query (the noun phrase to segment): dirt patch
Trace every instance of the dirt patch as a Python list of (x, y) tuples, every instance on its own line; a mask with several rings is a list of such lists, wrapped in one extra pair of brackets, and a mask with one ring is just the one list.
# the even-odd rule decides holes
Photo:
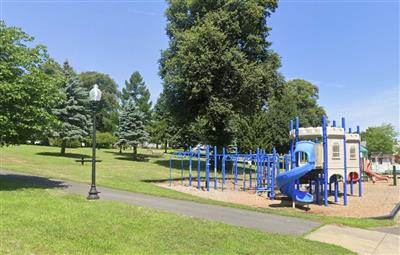
[[(184, 181), (183, 186), (180, 181), (175, 181), (170, 188), (169, 183), (159, 183), (156, 185), (160, 186), (196, 196), (209, 199), (263, 208), (267, 208), (283, 210), (296, 210), (300, 212), (312, 214), (319, 214), (333, 216), (355, 217), (358, 218), (383, 216), (389, 214), (394, 207), (400, 200), (400, 185), (396, 186), (392, 186), (390, 180), (389, 183), (383, 182), (377, 182), (374, 184), (371, 182), (363, 182), (362, 197), (358, 197), (358, 184), (353, 185), (353, 197), (350, 193), (350, 184), (347, 185), (348, 197), (348, 206), (343, 206), (343, 194), (339, 195), (338, 203), (334, 204), (334, 195), (329, 196), (329, 207), (317, 204), (301, 205), (296, 205), (296, 209), (292, 209), (292, 201), (278, 191), (275, 200), (268, 199), (266, 193), (260, 195), (256, 195), (254, 189), (247, 189), (243, 192), (242, 188), (237, 186), (235, 191), (231, 182), (226, 183), (224, 191), (221, 190), (221, 182), (218, 183), (219, 188), (215, 191), (211, 183), (210, 191), (206, 191), (205, 187), (201, 186), (200, 190), (197, 189), (196, 182), (189, 188), (188, 181)], [(341, 192), (343, 188), (343, 183), (339, 183)], [(302, 189), (305, 190), (307, 185), (303, 185)]]

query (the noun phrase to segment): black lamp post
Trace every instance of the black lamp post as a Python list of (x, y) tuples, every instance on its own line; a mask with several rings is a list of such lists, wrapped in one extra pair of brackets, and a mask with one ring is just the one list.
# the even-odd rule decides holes
[(100, 101), (102, 92), (99, 89), (97, 84), (96, 83), (90, 91), (89, 94), (90, 101), (93, 103), (93, 124), (92, 145), (92, 172), (91, 187), (87, 199), (91, 200), (98, 199), (99, 199), (98, 193), (99, 193), (96, 188), (96, 111), (97, 103)]

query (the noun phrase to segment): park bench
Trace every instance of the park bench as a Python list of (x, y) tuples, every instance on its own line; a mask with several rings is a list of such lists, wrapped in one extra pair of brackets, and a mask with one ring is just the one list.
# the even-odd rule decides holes
[[(83, 156), (81, 159), (75, 160), (75, 162), (80, 162), (82, 166), (83, 166), (85, 162), (92, 162), (92, 159), (90, 158), (85, 159)], [(96, 162), (102, 162), (102, 160), (96, 160)]]

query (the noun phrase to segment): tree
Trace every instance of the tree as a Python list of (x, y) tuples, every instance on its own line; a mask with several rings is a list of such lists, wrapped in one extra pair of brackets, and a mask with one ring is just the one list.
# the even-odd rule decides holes
[(271, 136), (268, 123), (268, 115), (264, 110), (258, 114), (245, 117), (237, 118), (235, 122), (235, 139), (237, 147), (240, 152), (247, 152), (251, 149), (254, 153), (258, 148), (264, 149), (271, 152), (274, 145), (271, 142)]
[(318, 87), (306, 81), (297, 79), (286, 82), (283, 87), (276, 91), (274, 96), (268, 101), (268, 106), (259, 113), (253, 116), (247, 116), (236, 119), (236, 128), (235, 135), (238, 148), (246, 150), (260, 148), (271, 151), (274, 146), (280, 154), (289, 151), (289, 124), (291, 119), (294, 120), (298, 115), (301, 126), (305, 127), (314, 126), (321, 126), (322, 116), (326, 115), (324, 108), (318, 105), (317, 101), (318, 97)]
[(80, 83), (77, 75), (66, 60), (63, 67), (64, 80), (61, 85), (61, 91), (65, 96), (64, 100), (60, 101), (53, 111), (58, 120), (57, 124), (53, 130), (53, 136), (61, 140), (61, 155), (65, 155), (66, 146), (68, 141), (75, 140), (81, 140), (88, 136), (91, 124), (88, 110), (89, 104), (88, 91), (86, 91)]
[(366, 146), (369, 152), (378, 152), (388, 154), (394, 154), (394, 149), (397, 133), (394, 126), (390, 124), (382, 124), (381, 126), (373, 127), (368, 127), (365, 131), (361, 133), (362, 140), (366, 141)]
[(43, 45), (29, 46), (33, 44), (34, 38), (28, 35), (20, 29), (15, 27), (7, 27), (4, 22), (0, 20), (0, 129), (0, 146), (6, 145), (23, 143), (35, 136), (39, 136), (48, 130), (50, 126), (55, 120), (51, 112), (51, 109), (59, 99), (59, 94), (56, 85), (58, 81), (55, 77), (47, 74), (41, 67), (51, 60), (48, 55), (46, 49)]
[(140, 110), (144, 113), (146, 123), (150, 118), (151, 112), (150, 112), (152, 104), (150, 100), (150, 93), (145, 84), (142, 77), (138, 71), (135, 71), (130, 77), (129, 81), (125, 81), (125, 86), (122, 90), (120, 95), (122, 104), (123, 107), (131, 98)]
[(98, 84), (99, 88), (102, 92), (102, 97), (97, 107), (97, 124), (96, 128), (101, 132), (110, 132), (112, 133), (116, 131), (118, 120), (118, 112), (119, 108), (118, 95), (118, 87), (115, 81), (108, 75), (103, 73), (96, 72), (90, 71), (92, 72), (84, 72), (79, 74), (79, 78), (83, 87), (88, 91), (92, 89), (94, 84)]
[(266, 39), (270, 28), (266, 26), (267, 19), (277, 6), (276, 1), (260, 0), (239, 1), (225, 0), (213, 1), (195, 0), (187, 1), (169, 1), (169, 6), (166, 13), (168, 22), (167, 27), (167, 34), (169, 38), (169, 48), (163, 52), (160, 62), (160, 74), (164, 82), (164, 91), (167, 102), (168, 110), (178, 125), (187, 125), (200, 119), (205, 122), (205, 142), (213, 143), (219, 147), (229, 144), (233, 138), (233, 123), (232, 118), (236, 115), (243, 116), (256, 114), (264, 107), (273, 90), (280, 87), (283, 83), (282, 77), (277, 70), (280, 66), (280, 60), (278, 55), (269, 49), (270, 43)]
[(145, 142), (148, 138), (148, 134), (145, 130), (144, 123), (145, 117), (144, 113), (143, 113), (132, 99), (129, 99), (125, 104), (119, 119), (119, 123), (117, 132), (118, 140), (117, 144), (121, 146), (125, 144), (130, 144), (133, 148), (133, 158), (136, 159), (137, 153), (137, 148), (138, 144)]

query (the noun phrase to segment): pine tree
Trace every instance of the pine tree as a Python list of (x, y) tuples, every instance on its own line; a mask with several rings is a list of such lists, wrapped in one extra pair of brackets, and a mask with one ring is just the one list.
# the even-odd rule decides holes
[(89, 111), (88, 109), (89, 103), (88, 93), (81, 85), (77, 75), (66, 60), (63, 67), (64, 80), (61, 85), (60, 88), (65, 97), (53, 110), (54, 115), (58, 118), (58, 123), (53, 130), (53, 136), (61, 140), (61, 155), (65, 155), (66, 146), (68, 141), (73, 140), (81, 140), (89, 135), (91, 125)]
[(119, 138), (117, 144), (121, 146), (125, 144), (131, 145), (133, 148), (133, 158), (136, 159), (137, 153), (137, 148), (138, 144), (142, 143), (148, 140), (148, 134), (145, 130), (144, 122), (145, 118), (144, 114), (135, 103), (131, 98), (125, 104), (119, 119), (119, 124), (117, 134)]
[(150, 119), (152, 102), (150, 100), (150, 93), (143, 80), (143, 78), (139, 72), (135, 70), (130, 77), (129, 81), (125, 81), (125, 86), (122, 90), (120, 95), (121, 99), (122, 107), (127, 103), (131, 98), (138, 107), (145, 115), (145, 123)]

